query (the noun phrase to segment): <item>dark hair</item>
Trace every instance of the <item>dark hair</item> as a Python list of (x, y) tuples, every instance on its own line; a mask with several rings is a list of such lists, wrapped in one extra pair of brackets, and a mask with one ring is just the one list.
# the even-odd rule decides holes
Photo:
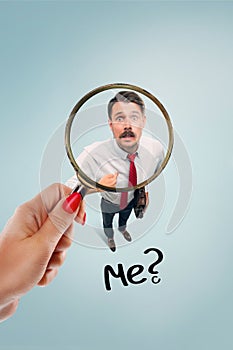
[(139, 95), (132, 91), (121, 91), (116, 94), (115, 97), (110, 100), (108, 104), (108, 116), (110, 120), (113, 106), (116, 102), (120, 102), (129, 103), (131, 102), (136, 104), (139, 105), (140, 108), (142, 113), (144, 113), (145, 109), (145, 105), (143, 101)]

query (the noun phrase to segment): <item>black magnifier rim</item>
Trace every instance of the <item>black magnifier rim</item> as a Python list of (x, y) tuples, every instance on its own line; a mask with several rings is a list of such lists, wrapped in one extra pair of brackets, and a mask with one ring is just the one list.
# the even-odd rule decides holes
[[(99, 189), (111, 192), (124, 192), (133, 191), (141, 188), (145, 186), (154, 180), (160, 174), (167, 164), (171, 155), (173, 147), (174, 141), (174, 136), (172, 124), (168, 113), (165, 108), (159, 100), (153, 95), (144, 89), (135, 85), (130, 84), (126, 83), (113, 83), (98, 87), (94, 89), (81, 98), (74, 107), (70, 114), (66, 124), (65, 131), (65, 146), (67, 155), (74, 169), (79, 180), (86, 186), (93, 189), (99, 188)], [(71, 148), (71, 144), (70, 137), (72, 124), (75, 117), (77, 113), (87, 100), (99, 93), (112, 89), (127, 89), (136, 91), (142, 94), (147, 97), (155, 103), (162, 113), (166, 121), (168, 130), (169, 137), (169, 141), (167, 151), (164, 159), (160, 166), (153, 175), (144, 181), (140, 183), (135, 186), (129, 187), (112, 187), (106, 186), (94, 181), (85, 174), (78, 165), (75, 159)]]

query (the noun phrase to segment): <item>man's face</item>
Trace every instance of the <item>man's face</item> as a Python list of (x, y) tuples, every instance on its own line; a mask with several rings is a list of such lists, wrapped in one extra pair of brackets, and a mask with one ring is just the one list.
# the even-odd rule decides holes
[(116, 102), (112, 108), (111, 121), (109, 118), (109, 125), (118, 144), (120, 148), (124, 149), (127, 153), (133, 153), (137, 150), (139, 141), (142, 133), (142, 130), (145, 124), (146, 118), (141, 111), (140, 106), (135, 103), (131, 102), (127, 103), (123, 102)]

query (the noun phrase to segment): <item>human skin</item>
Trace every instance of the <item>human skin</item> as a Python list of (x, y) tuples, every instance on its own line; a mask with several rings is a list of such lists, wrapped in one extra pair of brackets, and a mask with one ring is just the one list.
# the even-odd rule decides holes
[[(144, 128), (146, 121), (146, 116), (143, 114), (139, 105), (135, 103), (131, 102), (128, 103), (124, 102), (117, 102), (113, 105), (111, 115), (111, 119), (109, 118), (108, 122), (114, 137), (119, 147), (129, 154), (135, 153), (138, 148), (139, 143), (142, 133), (142, 129)], [(107, 174), (100, 179), (99, 183), (108, 187), (116, 187), (118, 172), (112, 174)], [(88, 194), (89, 193), (96, 192), (96, 190), (89, 190)]]
[(116, 102), (112, 108), (111, 119), (109, 119), (109, 125), (113, 133), (113, 135), (120, 148), (131, 154), (136, 152), (142, 133), (142, 129), (144, 128), (146, 121), (146, 116), (142, 112), (139, 105), (132, 102), (128, 103), (122, 102)]
[(67, 196), (71, 190), (69, 187), (59, 184), (54, 184), (43, 191), (31, 200), (19, 206), (4, 228), (0, 236), (0, 322), (13, 315), (17, 308), (20, 298), (35, 286), (46, 286), (54, 279), (58, 272), (59, 267), (63, 264), (67, 250), (71, 244), (73, 221), (75, 220), (83, 224), (85, 220), (85, 210), (79, 194), (77, 194), (72, 203), (73, 211), (66, 212), (67, 207), (70, 207)]
[[(143, 114), (139, 105), (135, 103), (131, 102), (116, 102), (112, 108), (111, 117), (108, 122), (111, 129), (114, 137), (119, 147), (131, 155), (137, 151), (142, 132), (146, 122), (146, 116)], [(106, 186), (110, 186), (115, 187), (118, 173), (113, 174), (109, 174), (104, 177), (100, 180), (100, 183)], [(147, 191), (146, 194), (146, 206), (143, 212), (145, 212), (149, 204), (149, 196)], [(126, 137), (122, 137), (125, 133)]]
[(116, 187), (116, 183), (118, 174), (118, 172), (117, 172), (113, 174), (108, 174), (101, 178), (102, 179), (98, 182), (102, 185), (110, 187)]

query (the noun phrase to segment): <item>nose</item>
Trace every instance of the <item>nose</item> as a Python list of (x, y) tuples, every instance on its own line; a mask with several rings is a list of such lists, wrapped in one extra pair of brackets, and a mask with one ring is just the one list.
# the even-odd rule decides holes
[(124, 130), (132, 130), (132, 129), (131, 125), (124, 125)]
[(132, 127), (131, 119), (129, 118), (125, 118), (124, 123), (124, 129), (131, 129)]

